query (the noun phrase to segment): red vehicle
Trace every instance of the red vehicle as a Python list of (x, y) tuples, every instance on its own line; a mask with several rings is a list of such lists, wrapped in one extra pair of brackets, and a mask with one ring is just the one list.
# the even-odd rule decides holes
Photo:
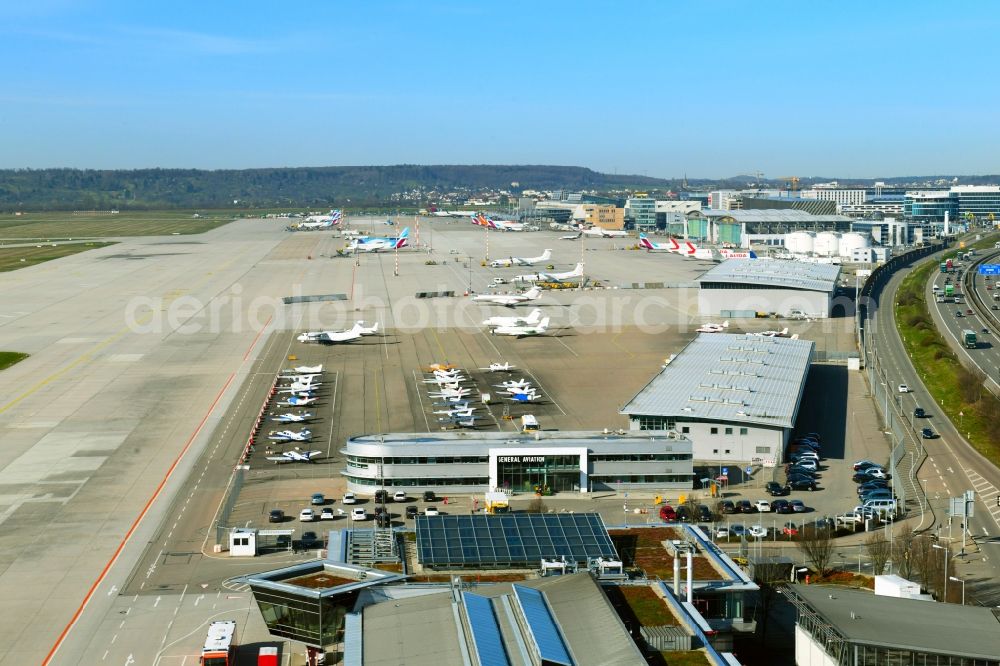
[(232, 620), (226, 621), (214, 621), (209, 626), (207, 635), (200, 659), (201, 666), (229, 666), (234, 665), (236, 641), (236, 622)]
[(278, 648), (272, 646), (268, 647), (266, 646), (259, 649), (257, 661), (257, 666), (278, 666)]
[(665, 522), (676, 522), (677, 519), (676, 512), (669, 504), (664, 504), (660, 509), (659, 514), (660, 518)]

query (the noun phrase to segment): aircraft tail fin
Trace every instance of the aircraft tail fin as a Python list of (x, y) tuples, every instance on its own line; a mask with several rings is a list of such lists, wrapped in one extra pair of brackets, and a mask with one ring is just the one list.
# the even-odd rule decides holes
[(722, 328), (727, 329), (729, 326), (729, 321), (727, 320), (723, 322), (722, 327)]
[(751, 250), (748, 255), (750, 259), (754, 259), (758, 258), (755, 252)]
[(524, 320), (530, 324), (533, 324), (539, 321), (541, 317), (541, 310), (535, 307), (529, 314)]
[(543, 330), (548, 328), (550, 321), (550, 317), (546, 317), (541, 320), (541, 321), (538, 326), (539, 328)]
[(787, 335), (789, 330), (787, 327), (784, 327), (780, 333), (781, 336)]
[(552, 254), (552, 253), (551, 249), (545, 249), (540, 258), (541, 261), (546, 261), (550, 259)]

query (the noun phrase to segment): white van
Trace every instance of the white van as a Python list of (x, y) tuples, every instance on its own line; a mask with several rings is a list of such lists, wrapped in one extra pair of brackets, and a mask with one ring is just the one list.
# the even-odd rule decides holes
[(539, 424), (537, 418), (533, 415), (528, 414), (521, 417), (521, 428), (522, 432), (532, 432), (540, 430)]
[(877, 500), (867, 500), (862, 506), (865, 508), (870, 508), (880, 513), (895, 514), (897, 507), (897, 501), (894, 499), (881, 499)]

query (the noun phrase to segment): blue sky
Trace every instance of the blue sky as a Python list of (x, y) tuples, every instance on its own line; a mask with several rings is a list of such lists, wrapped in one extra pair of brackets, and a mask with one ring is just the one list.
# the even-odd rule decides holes
[(577, 164), (602, 171), (666, 176), (721, 177), (760, 170), (767, 176), (860, 176), (999, 173), (998, 87), (993, 42), (1000, 33), (1000, 4), (984, 2), (785, 3), (779, 2), (434, 2), (144, 2), (34, 0), (0, 3), (0, 62), (5, 63), (0, 96), (0, 168), (61, 166), (105, 168), (168, 167), (226, 168), (417, 163)]

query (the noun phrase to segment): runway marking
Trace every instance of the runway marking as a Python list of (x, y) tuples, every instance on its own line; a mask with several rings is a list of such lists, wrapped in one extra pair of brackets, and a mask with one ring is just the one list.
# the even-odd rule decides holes
[[(184, 445), (123, 537), (116, 549), (86, 593), (83, 599), (57, 638), (40, 666), (48, 666), (56, 653), (92, 598), (97, 588), (104, 580), (155, 501), (159, 497), (167, 483), (216, 408), (236, 376), (234, 371), (229, 376), (195, 430)], [(4, 410), (31, 393), (27, 393), (0, 409), (0, 414)], [(43, 381), (50, 382), (54, 375)]]
[(327, 458), (330, 459), (332, 448), (332, 441), (335, 419), (334, 417), (336, 408), (337, 394), (339, 383), (339, 372), (334, 371), (334, 387), (332, 395), (332, 401), (330, 411), (331, 415), (330, 420), (330, 425), (328, 435), (328, 441)]

